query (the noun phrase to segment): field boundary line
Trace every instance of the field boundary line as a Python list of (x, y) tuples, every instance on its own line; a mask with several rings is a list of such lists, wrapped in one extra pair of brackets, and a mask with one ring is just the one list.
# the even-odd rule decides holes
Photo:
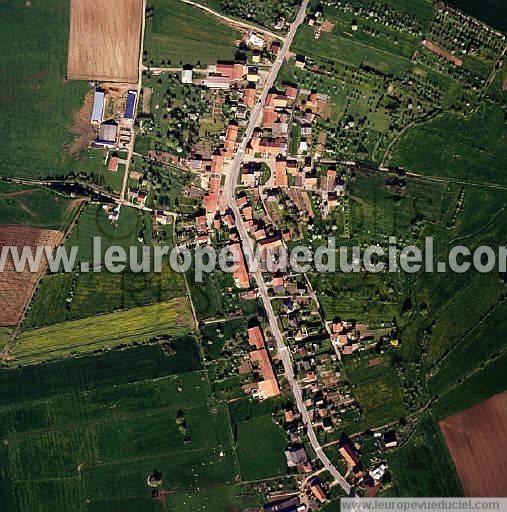
[[(28, 404), (35, 404), (48, 402), (58, 398), (74, 396), (85, 393), (90, 394), (112, 388), (116, 388), (116, 389), (130, 386), (141, 385), (151, 382), (160, 382), (160, 381), (172, 378), (175, 380), (182, 376), (195, 374), (204, 373), (204, 369), (191, 372), (188, 372), (176, 374), (171, 374), (161, 377), (140, 380), (135, 382), (128, 382), (121, 384), (113, 384), (96, 388), (79, 390), (78, 391), (61, 393), (35, 399), (1, 405), (0, 410), (14, 408)], [(6, 368), (1, 371), (10, 372), (16, 372), (19, 370), (12, 368)], [(194, 408), (199, 406), (195, 405)]]
[[(7, 344), (5, 346), (0, 353), (0, 362), (11, 356), (13, 348), (20, 334), (22, 325), (26, 317), (28, 310), (31, 305), (36, 293), (37, 293), (40, 282), (47, 274), (47, 265), (45, 271), (40, 275), (35, 283), (31, 294), (26, 304), (22, 315), (18, 323), (14, 329)], [(64, 244), (73, 229), (86, 205), (89, 203), (89, 198), (83, 198), (72, 220), (67, 228), (63, 233), (60, 243), (53, 249), (53, 254), (55, 254), (58, 248)]]
[(265, 34), (272, 38), (284, 41), (285, 39), (284, 37), (269, 30), (265, 28), (229, 17), (218, 12), (204, 5), (194, 1), (190, 0), (179, 0), (180, 2), (188, 4), (198, 8), (212, 15), (221, 19), (227, 23), (232, 25), (236, 27), (242, 27), (240, 28), (251, 30)]
[[(146, 417), (155, 416), (177, 411), (182, 408), (181, 404), (178, 408), (174, 409), (170, 407), (155, 409), (133, 414), (118, 415), (117, 417), (110, 418), (66, 425), (59, 427), (44, 429), (39, 429), (31, 431), (16, 433), (8, 437), (1, 438), (3, 440), (15, 440), (33, 437), (38, 437), (42, 434), (46, 434), (60, 432), (68, 430), (70, 431), (79, 428), (118, 422), (133, 419), (138, 419)], [(202, 405), (189, 406), (185, 406), (185, 410), (193, 410), (203, 408), (210, 410), (215, 408), (206, 404), (200, 404)], [(195, 451), (202, 450), (200, 449), (196, 449)], [(183, 450), (186, 451), (193, 451), (191, 450)]]

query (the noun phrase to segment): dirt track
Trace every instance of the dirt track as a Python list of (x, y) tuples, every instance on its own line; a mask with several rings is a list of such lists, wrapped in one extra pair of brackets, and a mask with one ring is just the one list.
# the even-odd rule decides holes
[[(0, 326), (16, 325), (19, 321), (30, 298), (40, 275), (45, 271), (47, 263), (45, 259), (38, 268), (37, 272), (32, 273), (28, 270), (22, 273), (16, 273), (10, 257), (3, 272), (0, 272)], [(60, 243), (63, 233), (59, 231), (40, 229), (14, 225), (0, 226), (0, 247), (7, 246), (17, 246), (19, 254), (24, 246), (29, 246), (33, 248), (37, 246), (49, 246), (54, 247)]]
[(71, 79), (104, 81), (130, 83), (137, 83), (138, 77), (139, 54), (142, 16), (142, 0), (71, 0), (70, 28), (67, 77)]
[(507, 496), (507, 480), (505, 476), (507, 472), (507, 392), (504, 392), (459, 413), (442, 420), (439, 424), (455, 465), (466, 496), (473, 497), (502, 497)]

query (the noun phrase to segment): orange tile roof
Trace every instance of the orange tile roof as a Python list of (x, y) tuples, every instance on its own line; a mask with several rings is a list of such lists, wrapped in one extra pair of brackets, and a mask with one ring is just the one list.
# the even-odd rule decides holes
[(108, 171), (113, 171), (113, 172), (117, 171), (118, 166), (118, 162), (119, 158), (117, 157), (111, 157), (109, 163)]
[(264, 380), (258, 383), (259, 392), (266, 398), (277, 396), (280, 394), (279, 386), (269, 358), (268, 352), (264, 347), (263, 349), (252, 351), (250, 354), (251, 361), (258, 362)]
[(236, 286), (239, 288), (247, 288), (250, 286), (249, 281), (249, 277), (240, 243), (230, 245), (230, 248), (233, 254), (236, 266), (236, 269), (233, 274)]
[(218, 194), (220, 188), (221, 182), (221, 177), (219, 176), (214, 176), (210, 178), (209, 183), (209, 187), (210, 193), (214, 194)]
[(228, 77), (232, 78), (234, 71), (234, 64), (232, 63), (217, 63), (216, 68), (216, 72)]
[(247, 207), (243, 208), (242, 212), (245, 219), (247, 221), (251, 220), (253, 216), (253, 211), (251, 206), (245, 206)]
[(310, 488), (315, 497), (322, 503), (322, 502), (326, 501), (327, 497), (326, 494), (320, 485), (321, 484), (312, 484)]
[(272, 129), (273, 125), (277, 118), (278, 117), (276, 111), (275, 113), (274, 107), (268, 106), (266, 106), (263, 111), (263, 115), (262, 124), (264, 128)]
[[(224, 145), (223, 157), (231, 158), (233, 155), (234, 157), (234, 152), (236, 145), (236, 143), (232, 140), (225, 140)], [(222, 167), (223, 169), (223, 164)]]
[(225, 137), (226, 142), (227, 141), (231, 141), (235, 142), (237, 140), (238, 132), (238, 126), (232, 123), (227, 126)]
[(235, 63), (234, 66), (233, 75), (233, 79), (242, 79), (245, 73), (245, 67), (244, 65), (239, 63)]
[(214, 154), (213, 156), (212, 154), (212, 159), (211, 172), (216, 173), (221, 173), (223, 169), (224, 161), (224, 156), (221, 154)]
[(288, 98), (291, 99), (295, 99), (297, 95), (297, 89), (296, 87), (288, 86), (286, 89), (285, 93)]
[(203, 204), (204, 207), (208, 213), (214, 213), (216, 210), (218, 201), (218, 197), (217, 194), (209, 194), (205, 196), (204, 195)]
[(256, 92), (255, 88), (249, 87), (247, 87), (244, 92), (243, 97), (243, 102), (247, 107), (251, 107), (254, 105), (255, 101), (255, 96)]
[(261, 329), (259, 326), (255, 326), (248, 329), (247, 333), (248, 331), (249, 344), (256, 347), (257, 351), (258, 350), (265, 347), (265, 343), (263, 334)]
[(427, 40), (423, 40), (422, 43), (426, 48), (437, 55), (442, 57), (452, 63), (458, 67), (462, 66), (463, 62), (462, 60), (455, 56), (451, 53), (441, 48), (436, 44), (431, 41)]
[(288, 187), (287, 169), (287, 161), (284, 159), (280, 159), (275, 162), (275, 185), (278, 187)]

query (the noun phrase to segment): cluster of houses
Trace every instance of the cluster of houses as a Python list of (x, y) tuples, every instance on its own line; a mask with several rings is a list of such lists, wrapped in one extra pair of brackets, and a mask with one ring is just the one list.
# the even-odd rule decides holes
[[(345, 356), (349, 356), (353, 354), (357, 351), (372, 350), (377, 347), (378, 341), (373, 331), (369, 329), (367, 325), (353, 321), (342, 321), (337, 317), (330, 325), (331, 339), (336, 350), (340, 350), (341, 354)], [(392, 347), (398, 346), (399, 342), (398, 337), (398, 333), (396, 329), (387, 330), (384, 336)]]
[[(366, 468), (363, 466), (361, 452), (361, 445), (352, 441), (345, 433), (341, 433), (338, 445), (338, 450), (344, 462), (347, 466), (348, 471), (352, 476), (352, 484), (355, 486), (363, 485), (366, 489), (365, 496), (372, 497), (376, 495), (379, 489), (379, 485), (388, 468), (384, 460), (373, 459), (371, 468)], [(387, 450), (397, 447), (397, 437), (395, 432), (391, 430), (384, 433), (378, 432), (374, 434), (377, 446), (381, 450)]]
[(303, 491), (303, 495), (298, 494), (276, 493), (271, 497), (269, 502), (265, 504), (263, 508), (264, 512), (304, 512), (308, 510), (317, 510), (318, 506), (328, 500), (329, 492), (328, 485), (323, 483), (317, 475), (308, 480)]

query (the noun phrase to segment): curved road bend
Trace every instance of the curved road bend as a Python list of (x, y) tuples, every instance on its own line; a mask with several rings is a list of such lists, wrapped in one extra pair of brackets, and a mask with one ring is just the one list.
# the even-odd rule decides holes
[[(247, 261), (253, 262), (254, 246), (244, 226), (239, 209), (235, 201), (235, 191), (244, 157), (246, 147), (253, 134), (255, 128), (260, 125), (261, 116), (268, 92), (272, 88), (298, 28), (305, 18), (305, 13), (309, 0), (304, 0), (288, 33), (284, 44), (277, 57), (271, 69), (263, 89), (261, 96), (251, 112), (250, 119), (243, 139), (231, 164), (227, 173), (224, 188), (224, 195), (236, 218), (238, 232)], [(317, 456), (325, 469), (329, 471), (346, 493), (350, 493), (351, 487), (327, 457), (319, 443), (311, 422), (309, 414), (304, 404), (301, 387), (297, 381), (294, 374), (292, 357), (290, 351), (283, 341), (283, 336), (278, 324), (268, 293), (267, 287), (259, 270), (252, 269), (251, 274), (255, 280), (267, 314), (269, 319), (270, 329), (275, 339), (279, 356), (282, 361), (286, 378), (292, 390), (311, 444)]]

